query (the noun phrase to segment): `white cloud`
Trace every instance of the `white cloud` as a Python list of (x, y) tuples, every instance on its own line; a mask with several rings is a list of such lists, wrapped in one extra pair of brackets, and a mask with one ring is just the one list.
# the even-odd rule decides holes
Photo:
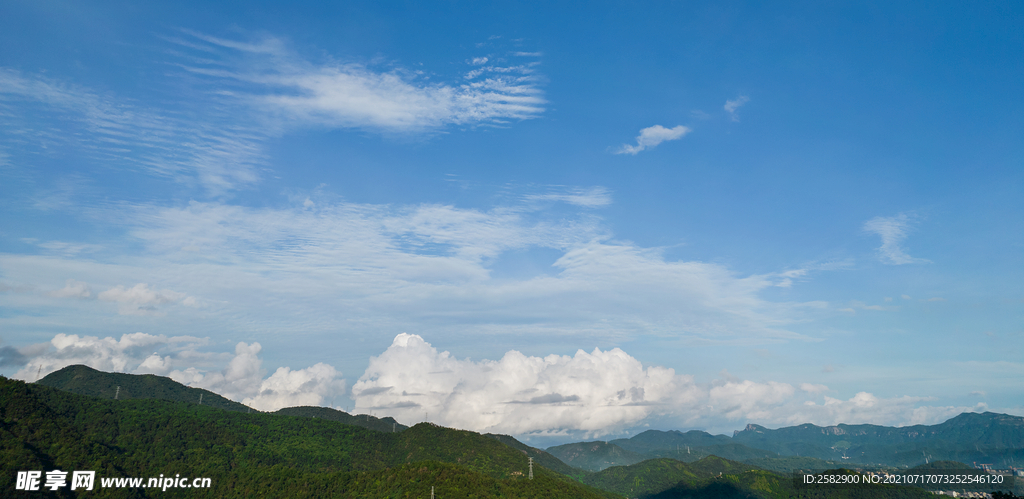
[(749, 97), (741, 95), (735, 99), (731, 100), (727, 100), (723, 108), (730, 116), (732, 121), (737, 122), (740, 120), (736, 112), (738, 109), (750, 101)]
[(468, 62), (472, 65), (482, 65), (487, 63), (489, 59), (487, 58), (489, 57), (475, 57)]
[(925, 259), (912, 257), (906, 253), (901, 244), (909, 232), (912, 218), (902, 213), (893, 217), (876, 217), (864, 223), (863, 230), (881, 236), (882, 244), (878, 250), (881, 261), (888, 264), (897, 265), (916, 263), (931, 263)]
[(164, 313), (157, 309), (157, 305), (180, 303), (187, 305), (196, 305), (196, 299), (186, 294), (169, 290), (151, 289), (147, 283), (140, 283), (130, 288), (125, 288), (122, 284), (97, 294), (97, 298), (102, 301), (118, 302), (119, 306), (118, 312), (122, 315), (159, 315)]
[(589, 208), (594, 208), (606, 206), (611, 204), (611, 196), (609, 190), (603, 187), (594, 187), (590, 188), (575, 188), (564, 191), (545, 194), (530, 194), (523, 197), (528, 201), (559, 201), (578, 206)]
[[(190, 32), (194, 38), (192, 43), (205, 45), (212, 52), (229, 49), (220, 65), (186, 64), (186, 70), (218, 80), (233, 80), (254, 85), (248, 94), (236, 94), (263, 112), (279, 115), (279, 125), (301, 124), (342, 128), (358, 128), (392, 132), (416, 132), (448, 125), (493, 123), (511, 119), (531, 119), (542, 113), (545, 101), (532, 65), (508, 67), (488, 66), (473, 70), (464, 84), (429, 83), (415, 72), (396, 69), (382, 71), (361, 64), (330, 62), (314, 64), (289, 51), (278, 39), (267, 38), (255, 43), (238, 42)], [(470, 62), (476, 66), (486, 63), (487, 58), (476, 58)], [(241, 62), (231, 60), (238, 52), (248, 56)]]
[(595, 349), (591, 354), (579, 350), (573, 357), (552, 355), (543, 358), (526, 356), (516, 351), (507, 352), (499, 361), (482, 361), (458, 360), (446, 352), (439, 352), (417, 335), (400, 334), (383, 354), (371, 359), (369, 367), (352, 389), (357, 411), (377, 411), (393, 415), (401, 421), (420, 421), (424, 419), (459, 428), (516, 434), (554, 429), (582, 430), (599, 435), (638, 422), (668, 401), (689, 398), (688, 386), (678, 386), (673, 370), (655, 367), (645, 368), (639, 362), (618, 349), (605, 352)]
[(64, 288), (46, 293), (50, 296), (62, 298), (92, 298), (92, 292), (87, 283), (68, 278)]
[[(99, 370), (111, 372), (132, 372), (151, 357), (154, 350), (163, 350), (169, 352), (172, 357), (195, 358), (195, 348), (208, 344), (206, 340), (190, 336), (175, 336), (153, 335), (139, 332), (123, 335), (119, 338), (57, 334), (49, 342), (23, 348), (22, 352), (28, 359), (27, 365), (12, 377), (35, 382), (37, 374), (43, 376), (70, 365), (83, 364)], [(147, 368), (139, 372), (166, 374), (166, 371), (154, 371), (148, 368), (156, 364), (154, 360), (148, 360)]]
[[(15, 378), (31, 381), (67, 366), (81, 364), (103, 371), (163, 375), (189, 386), (204, 388), (257, 409), (267, 411), (298, 405), (322, 405), (326, 399), (345, 392), (345, 383), (339, 371), (327, 364), (319, 363), (304, 369), (293, 370), (282, 366), (265, 379), (260, 354), (262, 348), (259, 343), (237, 343), (233, 356), (200, 351), (200, 347), (209, 347), (209, 340), (188, 336), (170, 337), (143, 333), (123, 334), (121, 338), (58, 334), (48, 343), (21, 349), (14, 360), (24, 367), (15, 374)], [(227, 367), (217, 370), (216, 366), (229, 357)]]
[[(278, 39), (268, 38), (255, 42), (240, 42), (187, 32), (187, 38), (166, 39), (176, 45), (178, 71), (170, 76), (205, 81), (209, 90), (163, 108), (141, 104), (48, 77), (0, 68), (0, 97), (6, 104), (0, 116), (0, 130), (14, 137), (27, 138), (24, 153), (60, 153), (128, 171), (144, 171), (191, 185), (199, 184), (213, 196), (254, 185), (268, 166), (263, 143), (299, 127), (356, 128), (392, 133), (432, 131), (450, 125), (504, 125), (510, 120), (532, 119), (543, 113), (545, 102), (535, 62), (513, 66), (479, 66), (457, 84), (437, 83), (415, 71), (391, 68), (377, 69), (363, 65), (330, 61), (318, 65), (300, 58)], [(61, 189), (33, 200), (39, 209), (64, 208), (72, 191)], [(10, 152), (4, 151), (3, 161), (9, 163)]]
[[(218, 203), (192, 202), (183, 207), (121, 206), (108, 217), (131, 221), (128, 237), (142, 248), (141, 252), (101, 254), (110, 264), (66, 256), (0, 255), (0, 268), (9, 284), (42, 288), (72, 276), (104, 291), (99, 298), (117, 303), (134, 328), (185, 327), (211, 332), (227, 329), (254, 332), (362, 331), (383, 321), (398, 330), (414, 328), (423, 333), (468, 331), (541, 336), (625, 338), (650, 335), (716, 343), (803, 338), (785, 328), (813, 313), (822, 304), (775, 302), (760, 297), (763, 291), (796, 274), (738, 275), (721, 264), (666, 259), (661, 250), (612, 239), (597, 217), (577, 207), (598, 207), (610, 197), (603, 188), (566, 189), (552, 193), (512, 197), (519, 203), (482, 210), (440, 205), (396, 206), (340, 203), (298, 196), (292, 208), (249, 208)], [(494, 276), (507, 255), (543, 249), (539, 270), (512, 278)], [(86, 301), (46, 304), (68, 308), (68, 320), (107, 321), (111, 310)], [(565, 207), (551, 210), (541, 201), (564, 201), (579, 213), (565, 213)], [(190, 311), (191, 297), (202, 297), (203, 308)], [(146, 316), (174, 311), (157, 324)], [(140, 283), (127, 288), (122, 282)]]
[(654, 420), (677, 427), (721, 425), (723, 421), (780, 426), (807, 423), (830, 425), (839, 423), (906, 424), (935, 423), (964, 411), (979, 410), (985, 407), (940, 407), (921, 405), (930, 399), (919, 397), (882, 398), (861, 391), (847, 401), (825, 396), (822, 404), (815, 401), (830, 388), (822, 384), (801, 383), (799, 393), (791, 384), (773, 381), (738, 380), (723, 371), (720, 379), (707, 384), (695, 383), (693, 376), (676, 374), (672, 369), (644, 365), (620, 349), (579, 351), (573, 356), (530, 357), (514, 350), (506, 353), (500, 360), (461, 360), (438, 350), (417, 335), (402, 334), (379, 356), (371, 358), (369, 366), (351, 390), (357, 411), (388, 414), (408, 423), (426, 420), (463, 429), (524, 435), (559, 434), (585, 438), (595, 438), (644, 426)]
[(273, 411), (286, 407), (323, 405), (326, 399), (345, 392), (345, 381), (338, 378), (342, 375), (332, 366), (322, 363), (318, 363), (305, 369), (292, 370), (287, 367), (280, 367), (268, 378), (262, 381), (257, 394), (243, 399), (243, 403), (260, 410)]
[[(258, 143), (267, 137), (267, 130), (235, 122), (226, 123), (216, 115), (202, 116), (201, 121), (180, 118), (157, 109), (146, 108), (51, 78), (0, 68), (0, 95), (10, 104), (0, 116), (0, 127), (18, 135), (32, 137), (32, 143), (46, 144), (50, 151), (58, 144), (66, 146), (71, 154), (100, 162), (105, 166), (133, 170), (141, 169), (159, 176), (173, 177), (186, 182), (197, 182), (213, 193), (251, 185), (258, 179), (257, 169), (264, 166), (262, 152)], [(67, 193), (56, 193), (63, 195), (35, 201), (38, 208), (47, 209), (66, 204)], [(133, 154), (127, 154), (129, 145)], [(223, 106), (206, 106), (211, 109)]]
[[(823, 393), (829, 391), (829, 389), (826, 385), (818, 384), (805, 383), (801, 383), (800, 389), (806, 392), (816, 394)], [(830, 365), (826, 367), (829, 367), (829, 371), (831, 371)]]
[(636, 139), (638, 144), (634, 146), (626, 144), (622, 146), (615, 154), (627, 154), (634, 155), (646, 149), (652, 148), (665, 141), (678, 140), (687, 134), (692, 131), (690, 128), (680, 125), (670, 129), (659, 125), (654, 126), (642, 129)]

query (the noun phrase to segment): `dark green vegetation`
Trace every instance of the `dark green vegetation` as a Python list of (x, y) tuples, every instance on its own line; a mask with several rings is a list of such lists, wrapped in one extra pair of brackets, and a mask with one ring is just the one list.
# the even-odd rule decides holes
[[(123, 400), (136, 399), (156, 399), (195, 404), (231, 411), (251, 413), (257, 411), (207, 390), (185, 386), (169, 378), (155, 375), (140, 375), (102, 372), (83, 365), (73, 365), (51, 373), (35, 383), (65, 391), (98, 398)], [(281, 409), (276, 413), (291, 416), (325, 419), (385, 432), (401, 431), (409, 427), (397, 423), (393, 418), (378, 418), (367, 415), (353, 415), (329, 408), (304, 406)]]
[[(696, 462), (686, 463), (670, 459), (656, 459), (629, 466), (612, 467), (585, 478), (585, 483), (630, 497), (649, 499), (694, 498), (749, 498), (772, 499), (853, 498), (922, 498), (934, 497), (926, 491), (901, 487), (865, 486), (859, 489), (823, 488), (817, 489), (797, 488), (790, 476), (772, 473), (746, 464), (715, 457), (707, 457)], [(843, 470), (836, 473), (851, 473)]]
[[(762, 470), (752, 470), (737, 474), (725, 474), (690, 482), (681, 482), (671, 488), (655, 494), (640, 497), (647, 499), (679, 499), (683, 498), (706, 499), (760, 499), (764, 498), (783, 499), (926, 499), (936, 497), (929, 492), (919, 489), (876, 485), (857, 488), (800, 489), (795, 486), (791, 478), (784, 477)], [(837, 473), (851, 473), (845, 470), (837, 470)]]
[[(840, 467), (815, 457), (785, 456), (700, 431), (680, 432), (647, 431), (630, 439), (572, 444), (550, 448), (551, 453), (528, 446), (507, 435), (483, 435), (423, 423), (408, 429), (389, 418), (360, 417), (324, 407), (294, 407), (267, 414), (252, 410), (206, 391), (191, 389), (162, 377), (104, 373), (76, 365), (52, 374), (36, 386), (0, 378), (0, 496), (30, 497), (71, 496), (69, 490), (15, 493), (13, 482), (17, 471), (95, 470), (98, 478), (175, 476), (210, 477), (215, 487), (209, 490), (108, 489), (89, 493), (98, 497), (335, 497), (429, 497), (431, 485), (438, 499), (460, 497), (500, 498), (523, 497), (591, 498), (606, 497), (678, 498), (735, 497), (771, 499), (888, 498), (924, 498), (927, 493), (918, 489), (875, 486), (856, 488), (800, 488), (787, 471), (795, 469), (834, 469)], [(1014, 439), (1013, 426), (1019, 418), (984, 413), (960, 426), (962, 438), (979, 437), (977, 450), (997, 446), (998, 436)], [(848, 451), (862, 444), (854, 434), (805, 425), (788, 434), (800, 449), (825, 444)], [(960, 462), (932, 462), (915, 469), (971, 469)], [(746, 459), (741, 462), (708, 455), (712, 450)], [(527, 459), (533, 457), (535, 480), (528, 480)], [(769, 434), (760, 440), (774, 445), (772, 430), (753, 427)], [(54, 389), (50, 386), (96, 395), (89, 397)], [(603, 469), (595, 474), (582, 468)], [(811, 437), (798, 439), (809, 429)], [(624, 461), (632, 466), (611, 466)], [(934, 437), (923, 433), (922, 442)], [(572, 466), (558, 460), (561, 454)]]
[[(0, 494), (13, 496), (17, 470), (94, 470), (101, 477), (132, 477), (183, 476), (212, 478), (214, 488), (205, 490), (106, 489), (96, 497), (429, 497), (431, 485), (439, 498), (466, 497), (616, 497), (534, 464), (534, 480), (527, 480), (527, 456), (495, 438), (423, 423), (398, 433), (379, 432), (320, 418), (299, 418), (278, 414), (231, 412), (210, 407), (156, 399), (109, 400), (83, 396), (46, 387), (0, 378)], [(24, 492), (25, 497), (47, 497), (50, 491)]]
[(543, 450), (528, 446), (508, 435), (494, 434), (486, 434), (486, 436), (496, 439), (508, 446), (518, 450), (528, 457), (532, 457), (534, 461), (544, 467), (555, 472), (572, 477), (578, 480), (589, 473), (566, 464), (551, 454)]
[(202, 405), (229, 411), (250, 412), (250, 408), (240, 403), (232, 401), (208, 390), (187, 387), (166, 377), (151, 375), (140, 375), (102, 372), (83, 365), (72, 365), (49, 374), (36, 382), (37, 384), (92, 397), (123, 400), (136, 399), (159, 399), (198, 404), (202, 399)]
[(340, 422), (346, 424), (358, 426), (382, 432), (399, 432), (409, 428), (390, 417), (380, 418), (368, 415), (352, 415), (345, 412), (325, 407), (301, 406), (280, 409), (273, 414), (320, 419)]

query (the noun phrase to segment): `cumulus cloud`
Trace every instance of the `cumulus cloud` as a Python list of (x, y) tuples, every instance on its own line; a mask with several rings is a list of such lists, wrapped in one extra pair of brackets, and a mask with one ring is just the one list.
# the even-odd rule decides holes
[(881, 398), (863, 391), (846, 400), (823, 396), (830, 389), (822, 384), (801, 383), (798, 389), (784, 382), (740, 380), (723, 371), (720, 379), (707, 383), (696, 383), (693, 376), (677, 374), (674, 370), (655, 366), (647, 366), (618, 348), (607, 351), (578, 351), (572, 356), (529, 357), (515, 350), (507, 352), (500, 360), (461, 360), (434, 347), (417, 335), (402, 333), (382, 355), (371, 358), (370, 365), (351, 390), (358, 411), (384, 413), (406, 422), (427, 420), (449, 426), (479, 431), (532, 435), (558, 434), (594, 438), (648, 425), (652, 420), (679, 427), (720, 425), (722, 421), (751, 422), (774, 426), (808, 423), (827, 425), (840, 423), (909, 424), (935, 423), (958, 413), (984, 407), (932, 407), (921, 404), (930, 399), (919, 397)]
[(732, 100), (727, 100), (723, 108), (729, 114), (732, 121), (737, 122), (739, 121), (739, 117), (736, 111), (741, 107), (750, 101), (749, 97), (741, 95)]
[[(189, 386), (204, 388), (257, 409), (267, 411), (298, 405), (322, 405), (326, 399), (344, 393), (346, 386), (340, 372), (328, 364), (319, 363), (304, 369), (279, 368), (267, 378), (259, 355), (262, 349), (259, 343), (237, 343), (233, 356), (199, 350), (210, 345), (207, 340), (189, 336), (170, 337), (140, 333), (124, 334), (121, 338), (57, 334), (50, 342), (17, 350), (10, 347), (0, 347), (0, 366), (13, 365), (24, 366), (13, 377), (31, 381), (67, 366), (81, 364), (103, 371), (163, 375)], [(215, 367), (227, 359), (227, 364), (222, 370)]]
[(223, 370), (206, 372), (193, 368), (171, 371), (169, 377), (186, 385), (204, 388), (257, 409), (265, 411), (274, 411), (284, 407), (321, 405), (327, 397), (345, 392), (345, 381), (337, 378), (342, 374), (329, 365), (320, 362), (306, 369), (293, 370), (287, 367), (279, 367), (269, 378), (263, 379), (262, 359), (258, 356), (263, 347), (258, 343), (248, 344), (241, 342), (236, 345), (235, 355)]
[(122, 335), (120, 338), (58, 334), (49, 342), (30, 346), (22, 349), (27, 359), (26, 367), (16, 373), (15, 378), (34, 381), (37, 373), (44, 375), (70, 365), (83, 364), (99, 370), (111, 372), (140, 372), (166, 374), (147, 370), (137, 371), (137, 367), (155, 350), (166, 350), (176, 356), (189, 357), (197, 348), (206, 344), (205, 339), (189, 336), (174, 336), (154, 335), (139, 332)]
[(324, 363), (318, 363), (305, 369), (292, 370), (287, 367), (280, 367), (268, 378), (262, 381), (256, 395), (244, 398), (242, 403), (261, 410), (271, 411), (285, 407), (322, 405), (327, 397), (345, 393), (345, 381), (338, 378), (342, 375), (334, 367)]
[(459, 428), (516, 434), (560, 428), (600, 433), (614, 431), (642, 419), (668, 401), (689, 399), (687, 379), (679, 380), (671, 369), (655, 367), (644, 368), (638, 361), (618, 349), (603, 352), (597, 349), (590, 353), (579, 351), (573, 356), (528, 357), (517, 351), (510, 351), (497, 361), (458, 360), (446, 352), (440, 352), (418, 336), (402, 333), (384, 353), (371, 359), (369, 367), (352, 389), (357, 410), (386, 412), (404, 421), (420, 421), (424, 419)]
[(660, 125), (654, 125), (654, 126), (642, 129), (636, 139), (638, 144), (634, 146), (626, 144), (616, 151), (616, 154), (626, 154), (635, 155), (642, 151), (656, 146), (665, 141), (678, 140), (693, 130), (689, 128), (681, 125), (671, 128), (666, 128)]
[(895, 265), (899, 265), (915, 263), (931, 263), (926, 259), (912, 257), (906, 253), (901, 244), (906, 238), (914, 219), (906, 214), (902, 213), (893, 217), (876, 217), (864, 223), (863, 230), (880, 236), (882, 243), (878, 250), (880, 260), (884, 263)]

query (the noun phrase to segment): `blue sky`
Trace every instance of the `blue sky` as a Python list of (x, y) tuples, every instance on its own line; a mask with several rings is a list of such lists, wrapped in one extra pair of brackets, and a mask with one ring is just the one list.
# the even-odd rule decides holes
[(537, 4), (504, 2), (395, 3), (121, 2), (14, 1), (0, 11), (0, 373), (29, 380), (74, 362), (127, 372), (151, 372), (215, 390), (263, 409), (310, 403), (515, 435), (539, 442), (627, 434), (640, 428), (731, 430), (758, 424), (934, 423), (969, 409), (1024, 414), (1019, 382), (1024, 376), (1024, 234), (1021, 5), (1015, 4), (812, 2), (777, 5), (740, 2)]

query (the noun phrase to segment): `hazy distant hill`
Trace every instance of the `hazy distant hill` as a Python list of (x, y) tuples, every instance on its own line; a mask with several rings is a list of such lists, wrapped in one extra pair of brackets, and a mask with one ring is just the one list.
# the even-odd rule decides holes
[(840, 425), (824, 427), (808, 424), (774, 430), (751, 424), (743, 430), (734, 433), (733, 440), (750, 447), (763, 449), (787, 456), (797, 455), (832, 460), (844, 460), (853, 463), (912, 466), (934, 460), (948, 460), (969, 463), (975, 462), (1006, 466), (1016, 463), (1024, 463), (1024, 418), (1015, 416), (987, 412), (982, 414), (964, 413), (938, 425), (919, 425), (904, 427), (891, 427), (872, 425)]
[(692, 462), (711, 455), (748, 463), (771, 471), (787, 472), (799, 469), (827, 469), (839, 467), (910, 467), (938, 460), (945, 460), (971, 464), (990, 464), (997, 468), (1020, 467), (1024, 462), (1024, 417), (987, 412), (982, 414), (964, 413), (940, 424), (899, 427), (842, 424), (829, 427), (821, 427), (809, 424), (772, 430), (752, 423), (731, 437), (698, 431), (687, 432), (648, 430), (628, 439), (570, 444), (549, 448), (550, 452), (572, 466), (597, 472), (611, 466), (633, 464), (647, 459), (670, 458), (686, 462)]
[(708, 456), (716, 456), (737, 461), (752, 459), (779, 457), (776, 453), (743, 445), (724, 435), (712, 435), (706, 432), (694, 430), (686, 432), (648, 430), (628, 439), (619, 439), (608, 442), (624, 449), (642, 455), (646, 458), (666, 457), (686, 462), (696, 461)]
[[(40, 385), (0, 378), (0, 491), (12, 491), (17, 470), (95, 470), (99, 477), (155, 477), (161, 474), (212, 478), (214, 487), (208, 490), (190, 489), (187, 497), (429, 497), (431, 486), (435, 486), (439, 498), (465, 498), (616, 497), (534, 464), (535, 480), (528, 480), (527, 458), (522, 452), (488, 436), (423, 423), (398, 433), (374, 431), (321, 418), (296, 418), (274, 414), (225, 411), (206, 406), (156, 399), (111, 400), (84, 396)], [(102, 497), (168, 497), (181, 495), (154, 489), (103, 490)], [(31, 492), (32, 497), (57, 497), (47, 491)]]
[(600, 471), (611, 466), (618, 466), (634, 464), (645, 460), (645, 456), (623, 449), (616, 445), (601, 441), (592, 441), (566, 444), (547, 448), (547, 451), (568, 465), (581, 469), (591, 471)]

